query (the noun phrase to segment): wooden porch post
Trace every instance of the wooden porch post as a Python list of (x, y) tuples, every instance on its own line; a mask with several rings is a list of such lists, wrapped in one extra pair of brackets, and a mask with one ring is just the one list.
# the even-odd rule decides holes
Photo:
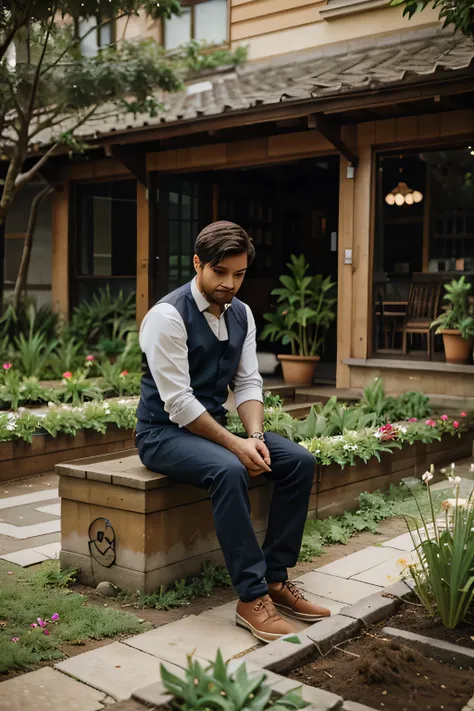
[(149, 247), (150, 243), (149, 226), (149, 212), (148, 189), (139, 181), (137, 181), (137, 266), (136, 293), (136, 315), (137, 325), (139, 326), (149, 308)]
[[(338, 388), (350, 388), (350, 368), (342, 362), (351, 356), (353, 292), (353, 267), (344, 263), (346, 250), (353, 250), (354, 224), (354, 191), (355, 179), (347, 178), (347, 170), (349, 163), (341, 154), (340, 161), (339, 194), (338, 281), (337, 328), (337, 359), (336, 384)], [(355, 147), (356, 139), (356, 127), (343, 127), (341, 136), (350, 147)]]
[(69, 181), (64, 181), (61, 186), (54, 191), (52, 199), (52, 309), (67, 321), (69, 317)]

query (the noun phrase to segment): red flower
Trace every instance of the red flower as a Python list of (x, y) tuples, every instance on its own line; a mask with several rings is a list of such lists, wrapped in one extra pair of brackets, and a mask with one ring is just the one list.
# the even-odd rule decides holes
[(387, 441), (395, 438), (397, 433), (396, 429), (392, 425), (391, 423), (387, 423), (379, 428), (380, 436), (380, 441)]
[(95, 359), (93, 355), (90, 354), (86, 356), (86, 362), (88, 362), (92, 363)]
[(50, 634), (49, 630), (47, 629), (43, 629), (43, 634), (47, 636), (51, 635)]
[(436, 421), (432, 420), (433, 419), (428, 419), (425, 424), (428, 426), (435, 427), (436, 425)]
[(457, 421), (454, 421), (453, 423), (453, 427), (456, 429), (458, 429), (460, 425), (461, 424)]
[(63, 379), (64, 377), (67, 381), (68, 380), (72, 378), (72, 372), (68, 371), (67, 371), (63, 373)]
[(447, 421), (449, 419), (447, 415), (445, 414), (443, 414), (440, 419), (443, 421)]
[(464, 418), (468, 416), (467, 415), (465, 412), (461, 412), (460, 415), (460, 416)]
[(128, 375), (129, 374), (127, 370), (123, 370), (120, 374), (120, 377), (124, 377)]
[(4, 363), (2, 367), (6, 371), (12, 368), (12, 364), (10, 363)]
[(414, 417), (413, 417), (408, 420), (408, 421), (412, 423), (415, 422), (419, 421), (418, 420), (418, 418)]

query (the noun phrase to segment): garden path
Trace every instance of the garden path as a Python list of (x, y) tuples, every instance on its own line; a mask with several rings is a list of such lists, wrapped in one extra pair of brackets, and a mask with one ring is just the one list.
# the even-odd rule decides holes
[[(79, 711), (99, 711), (108, 707), (113, 711), (144, 708), (131, 699), (132, 695), (143, 701), (157, 701), (163, 689), (157, 680), (162, 662), (179, 675), (189, 653), (202, 660), (214, 658), (219, 647), (226, 659), (240, 658), (258, 646), (251, 634), (234, 625), (235, 600), (197, 615), (191, 615), (136, 636), (108, 644), (57, 663), (54, 669), (46, 667), (0, 683), (0, 711)], [(398, 560), (411, 552), (413, 546), (410, 535), (404, 534), (313, 569), (298, 578), (309, 598), (329, 607), (334, 615), (344, 606), (355, 602), (390, 585), (400, 572)], [(59, 524), (54, 477), (40, 477), (45, 486), (42, 490), (39, 481), (12, 485), (0, 493), (0, 518), (19, 529), (41, 525), (40, 515)], [(456, 474), (463, 477), (462, 487), (467, 491), (474, 485), (470, 459), (457, 463)], [(29, 551), (37, 550), (37, 537), (23, 538), (21, 543), (29, 542)], [(433, 488), (446, 488), (447, 482), (442, 482)], [(16, 497), (26, 495), (30, 498), (21, 500)], [(11, 538), (13, 547), (18, 539)], [(3, 537), (0, 545), (5, 546)]]

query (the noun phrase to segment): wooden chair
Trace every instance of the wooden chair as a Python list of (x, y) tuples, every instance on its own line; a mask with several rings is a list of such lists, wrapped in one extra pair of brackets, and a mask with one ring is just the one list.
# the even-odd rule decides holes
[(408, 353), (407, 341), (408, 334), (418, 334), (427, 336), (427, 353), (430, 360), (432, 359), (433, 347), (433, 330), (430, 325), (434, 321), (438, 314), (441, 287), (440, 283), (433, 280), (424, 279), (420, 281), (412, 283), (409, 294), (405, 320), (402, 327), (402, 350), (405, 355)]

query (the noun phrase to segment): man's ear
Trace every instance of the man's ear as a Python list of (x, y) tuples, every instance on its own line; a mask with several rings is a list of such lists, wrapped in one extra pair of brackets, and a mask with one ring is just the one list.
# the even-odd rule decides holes
[(201, 268), (202, 270), (202, 266), (200, 261), (197, 255), (194, 255), (193, 260), (193, 265), (196, 272), (197, 274)]

